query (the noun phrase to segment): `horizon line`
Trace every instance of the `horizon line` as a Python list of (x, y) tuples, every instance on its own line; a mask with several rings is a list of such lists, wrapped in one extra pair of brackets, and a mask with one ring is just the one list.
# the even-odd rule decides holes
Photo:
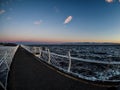
[(56, 44), (69, 43), (100, 43), (98, 44), (102, 43), (100, 44), (104, 43), (108, 43), (109, 45), (109, 43), (114, 44), (120, 44), (120, 42), (103, 42), (89, 41), (83, 41), (75, 42), (77, 41), (73, 42), (75, 41), (71, 42), (47, 42), (43, 41), (45, 42), (41, 41), (0, 41), (0, 43), (39, 43), (37, 44), (41, 43), (52, 44)]

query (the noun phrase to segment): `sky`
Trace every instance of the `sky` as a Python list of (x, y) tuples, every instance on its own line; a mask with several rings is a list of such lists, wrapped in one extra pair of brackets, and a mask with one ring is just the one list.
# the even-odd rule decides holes
[(109, 42), (120, 43), (120, 0), (0, 0), (0, 42), (21, 42), (19, 41), (26, 42)]

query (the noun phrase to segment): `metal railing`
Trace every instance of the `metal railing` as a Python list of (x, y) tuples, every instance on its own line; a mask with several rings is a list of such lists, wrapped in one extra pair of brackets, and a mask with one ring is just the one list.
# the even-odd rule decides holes
[(15, 50), (10, 50), (5, 52), (4, 56), (0, 59), (0, 71), (1, 73), (0, 73), (2, 77), (2, 73), (4, 75), (2, 78), (1, 82), (0, 80), (0, 85), (6, 90), (7, 84), (8, 74), (10, 70), (10, 66), (13, 58), (15, 54), (15, 53), (17, 50), (19, 46), (17, 46), (13, 49)]
[(50, 52), (51, 51), (47, 48), (46, 47), (43, 51), (41, 47), (36, 47), (22, 46), (31, 53), (32, 53), (38, 57), (39, 57), (41, 61), (42, 60), (55, 67), (66, 72), (85, 79), (94, 81), (98, 80), (114, 82), (119, 82), (120, 80), (120, 78), (118, 78), (115, 77), (120, 76), (120, 62), (116, 61), (117, 62), (113, 61), (100, 61), (85, 59), (73, 57), (71, 57), (70, 52), (69, 50), (67, 55), (61, 55)]

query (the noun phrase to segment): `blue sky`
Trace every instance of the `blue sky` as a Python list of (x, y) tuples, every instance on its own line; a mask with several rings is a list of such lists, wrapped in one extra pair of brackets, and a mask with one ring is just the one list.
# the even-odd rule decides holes
[(37, 42), (116, 42), (120, 43), (120, 0), (0, 0), (0, 41), (18, 41)]

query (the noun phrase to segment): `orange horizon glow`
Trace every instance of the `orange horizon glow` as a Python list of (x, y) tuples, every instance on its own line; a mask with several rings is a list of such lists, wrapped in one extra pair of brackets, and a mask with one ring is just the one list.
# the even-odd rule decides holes
[(76, 39), (78, 40), (70, 39), (58, 39), (60, 40), (56, 39), (52, 39), (44, 38), (38, 39), (32, 38), (34, 39), (30, 38), (29, 39), (27, 38), (28, 39), (23, 38), (25, 39), (19, 38), (9, 38), (11, 39), (3, 38), (5, 39), (0, 39), (0, 42), (40, 42), (53, 43), (59, 43), (72, 42), (91, 42), (104, 43), (120, 43), (120, 40), (113, 40), (115, 41), (109, 40), (90, 40), (86, 39), (84, 40)]
[(106, 43), (104, 42), (109, 43), (120, 43), (119, 37), (116, 37), (119, 39), (114, 38), (110, 40), (111, 39), (102, 40), (102, 38), (98, 39), (99, 38), (92, 39), (94, 38), (88, 38), (90, 39), (86, 38), (84, 39), (80, 37), (79, 38), (75, 37), (55, 37), (57, 38), (53, 37), (42, 37), (44, 36), (40, 37), (32, 36), (27, 35), (29, 36), (25, 35), (21, 36), (17, 35), (13, 35), (7, 36), (5, 35), (0, 37), (0, 42), (40, 42), (53, 43), (57, 43), (72, 42), (93, 42), (104, 43), (102, 42)]

